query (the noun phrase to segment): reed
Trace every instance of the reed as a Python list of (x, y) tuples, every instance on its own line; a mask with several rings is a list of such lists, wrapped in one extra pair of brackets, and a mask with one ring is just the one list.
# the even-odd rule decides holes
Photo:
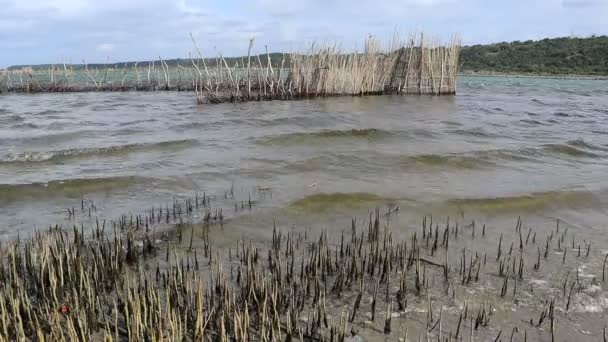
[[(500, 317), (492, 314), (505, 305), (508, 286), (512, 285), (515, 299), (527, 288), (517, 285), (538, 278), (541, 248), (525, 244), (521, 235), (501, 233), (500, 241), (521, 243), (519, 253), (500, 253), (495, 263), (483, 261), (471, 240), (496, 238), (489, 229), (488, 236), (458, 234), (457, 223), (447, 223), (442, 233), (426, 221), (407, 238), (399, 241), (390, 230), (388, 215), (375, 210), (362, 225), (352, 220), (350, 233), (342, 231), (335, 240), (326, 229), (315, 236), (294, 230), (283, 232), (275, 224), (272, 228), (272, 239), (259, 246), (243, 238), (226, 251), (214, 246), (210, 231), (222, 228), (224, 220), (221, 208), (214, 208), (215, 198), (204, 193), (133, 215), (124, 215), (107, 225), (99, 220), (88, 236), (82, 225), (65, 231), (58, 226), (0, 246), (0, 340), (51, 340), (158, 341), (163, 340), (228, 341), (291, 341), (298, 338), (304, 341), (344, 341), (348, 330), (354, 335), (370, 324), (380, 334), (403, 334), (399, 317), (406, 316), (404, 322), (419, 325), (419, 332), (445, 340), (446, 327), (454, 327), (456, 340), (469, 328), (471, 338), (495, 339), (511, 329), (511, 337), (522, 328), (501, 325)], [(577, 267), (576, 279), (566, 274), (561, 295), (553, 291), (545, 292), (551, 299), (545, 300), (538, 321), (530, 324), (539, 334), (555, 339), (556, 330), (568, 321), (562, 318), (576, 301), (576, 295), (596, 283), (580, 275)], [(480, 272), (484, 272), (483, 282), (503, 286), (501, 293), (490, 288), (478, 305), (470, 305), (465, 296), (476, 287)], [(163, 242), (154, 232), (155, 224), (167, 221), (175, 224), (174, 238)], [(69, 220), (79, 215), (87, 216), (95, 204), (82, 198), (79, 208), (68, 210)], [(204, 213), (201, 225), (188, 222), (188, 218), (200, 211)], [(560, 257), (549, 253), (542, 267), (548, 269), (553, 257), (562, 268)], [(370, 308), (371, 322), (357, 314), (360, 308)], [(421, 308), (427, 319), (408, 319)], [(222, 198), (238, 203), (231, 188)], [(445, 285), (452, 289), (452, 296), (440, 296)], [(385, 312), (383, 321), (375, 318), (377, 308)], [(596, 262), (604, 268), (605, 258), (602, 254)], [(525, 263), (526, 258), (536, 259), (536, 266)], [(557, 244), (548, 237), (549, 250)], [(462, 255), (451, 262), (447, 255)], [(523, 294), (529, 300), (541, 295)], [(461, 310), (452, 310), (458, 303), (463, 303)], [(407, 311), (408, 300), (416, 307)], [(193, 244), (195, 235), (203, 244)], [(248, 195), (249, 206), (256, 204)]]
[(237, 82), (233, 80), (229, 83), (222, 83), (220, 75), (200, 74), (195, 89), (199, 103), (211, 103), (258, 100), (292, 99), (351, 95), (349, 96), (396, 94), (421, 94), (437, 95), (454, 94), (456, 90), (456, 78), (460, 45), (460, 39), (456, 36), (446, 43), (436, 39), (428, 40), (422, 35), (411, 35), (407, 40), (401, 40), (396, 34), (385, 47), (381, 41), (371, 36), (366, 39), (363, 51), (345, 51), (337, 43), (321, 45), (313, 43), (301, 52), (290, 53), (287, 64), (284, 55), (280, 63), (274, 65), (266, 50), (267, 61), (265, 65), (260, 61), (258, 54), (258, 66), (251, 68), (250, 57), (253, 41), (249, 43), (247, 67), (233, 68), (225, 64), (228, 75), (243, 75)]
[[(338, 43), (326, 44), (312, 43), (301, 51), (280, 54), (280, 59), (272, 58), (268, 51), (268, 46), (264, 46), (265, 54), (252, 55), (254, 40), (250, 39), (247, 51), (247, 59), (224, 58), (220, 52), (215, 59), (204, 58), (194, 37), (190, 36), (197, 56), (170, 65), (160, 57), (155, 61), (91, 66), (84, 61), (78, 65), (52, 65), (46, 70), (27, 68), (16, 70), (5, 70), (0, 73), (0, 93), (13, 93), (107, 91), (158, 91), (162, 90), (195, 91), (198, 103), (212, 103), (259, 100), (290, 99), (336, 96), (354, 96), (392, 94), (443, 95), (455, 93), (460, 45), (460, 39), (457, 35), (445, 42), (435, 38), (431, 39), (422, 34), (410, 34), (405, 40), (396, 35), (386, 44), (371, 36), (365, 40), (363, 51), (343, 49)], [(148, 64), (143, 69), (139, 64)]]

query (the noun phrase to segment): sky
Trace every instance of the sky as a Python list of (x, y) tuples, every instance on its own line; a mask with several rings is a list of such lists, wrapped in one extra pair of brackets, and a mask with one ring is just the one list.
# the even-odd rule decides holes
[(338, 42), (346, 49), (362, 48), (364, 39), (370, 34), (387, 40), (396, 31), (402, 33), (423, 31), (430, 35), (446, 38), (455, 33), (461, 35), (464, 44), (472, 44), (563, 36), (584, 36), (608, 34), (608, 0), (296, 0), (31, 0), (0, 0), (0, 68), (20, 64), (103, 62), (113, 62), (186, 57), (195, 50), (188, 34), (193, 34), (204, 56), (215, 56), (221, 53), (226, 56), (246, 55), (250, 37), (254, 38), (254, 52), (264, 52), (266, 44), (270, 51), (290, 51), (300, 49), (310, 42)]

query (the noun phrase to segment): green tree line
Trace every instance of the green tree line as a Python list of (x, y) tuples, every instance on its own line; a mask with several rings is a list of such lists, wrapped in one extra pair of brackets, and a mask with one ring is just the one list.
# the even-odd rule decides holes
[(521, 41), (507, 42), (485, 45), (464, 46), (460, 57), (461, 71), (466, 72), (530, 73), (535, 74), (575, 74), (608, 75), (608, 36), (593, 36), (588, 38), (573, 38), (567, 37), (541, 40), (537, 41)]

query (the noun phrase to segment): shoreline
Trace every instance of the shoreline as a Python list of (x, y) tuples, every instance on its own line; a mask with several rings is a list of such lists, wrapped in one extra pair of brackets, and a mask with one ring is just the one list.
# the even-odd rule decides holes
[(542, 79), (548, 79), (571, 80), (608, 80), (608, 75), (589, 75), (567, 74), (530, 74), (506, 73), (502, 74), (489, 72), (487, 73), (479, 72), (481, 73), (469, 73), (461, 72), (457, 74), (457, 77), (478, 77), (482, 78), (485, 77), (508, 78), (519, 78)]

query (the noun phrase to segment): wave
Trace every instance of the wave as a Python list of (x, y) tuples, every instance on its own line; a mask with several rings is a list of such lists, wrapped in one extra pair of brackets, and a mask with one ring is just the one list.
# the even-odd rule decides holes
[(423, 155), (419, 155), (404, 157), (402, 158), (401, 163), (402, 168), (407, 169), (414, 169), (420, 167), (427, 168), (427, 167), (431, 168), (435, 167), (440, 168), (463, 169), (476, 169), (486, 167), (494, 164), (480, 156), (460, 154), (447, 155), (431, 154), (427, 154)]
[(284, 144), (302, 144), (318, 142), (321, 138), (322, 140), (341, 139), (358, 139), (377, 140), (391, 136), (395, 133), (373, 128), (369, 128), (367, 129), (335, 130), (326, 130), (314, 132), (282, 134), (282, 135), (267, 137), (261, 139), (256, 142), (267, 145)]
[(101, 192), (117, 189), (125, 189), (133, 184), (145, 181), (144, 178), (133, 176), (120, 176), (116, 177), (84, 178), (61, 180), (55, 180), (47, 182), (20, 184), (0, 184), (0, 202), (10, 202), (34, 198), (52, 197), (56, 196), (79, 197), (86, 193)]
[(21, 122), (23, 123), (16, 124), (11, 126), (11, 128), (24, 129), (37, 129), (42, 127), (38, 125), (30, 122)]
[(137, 120), (126, 122), (120, 123), (119, 126), (122, 127), (126, 126), (135, 125), (143, 123), (157, 122), (159, 120), (152, 118), (150, 119), (145, 119)]
[(596, 195), (589, 191), (549, 191), (547, 192), (538, 192), (525, 195), (501, 197), (473, 198), (468, 198), (452, 199), (447, 201), (448, 204), (456, 206), (462, 209), (475, 210), (488, 213), (493, 213), (526, 212), (543, 210), (553, 208), (577, 208), (581, 207), (590, 208), (594, 207), (601, 208), (602, 204)]
[(520, 122), (525, 124), (532, 125), (545, 125), (541, 121), (529, 119), (524, 119), (520, 120)]
[(572, 140), (565, 143), (544, 145), (539, 148), (534, 147), (515, 149), (505, 149), (485, 150), (469, 152), (448, 154), (426, 154), (401, 157), (401, 166), (406, 169), (422, 167), (429, 168), (474, 169), (479, 169), (496, 166), (502, 161), (525, 162), (539, 162), (539, 158), (550, 156), (555, 157), (563, 157), (598, 158), (603, 156), (598, 152), (608, 152), (608, 147), (600, 146), (591, 144), (582, 140)]
[(550, 104), (535, 98), (534, 97), (531, 101), (531, 102), (541, 105), (545, 106), (549, 106)]
[(481, 169), (489, 167), (494, 167), (502, 161), (535, 161), (538, 154), (534, 150), (526, 149), (514, 150), (500, 149), (494, 150), (485, 150), (462, 153), (444, 154), (428, 154), (408, 156), (401, 158), (401, 165), (403, 169), (428, 168), (465, 169)]
[(321, 170), (327, 171), (342, 170), (346, 169), (351, 170), (357, 170), (362, 173), (368, 172), (372, 172), (381, 168), (394, 166), (396, 158), (382, 154), (372, 154), (365, 152), (357, 152), (353, 153), (325, 153), (312, 157), (287, 163), (282, 167), (289, 173), (303, 173)]
[(575, 139), (577, 140), (572, 140), (567, 142), (567, 144), (573, 146), (586, 149), (605, 152), (608, 152), (608, 147), (598, 146), (585, 141), (581, 139)]
[(150, 151), (162, 149), (175, 149), (186, 148), (195, 144), (196, 140), (189, 139), (185, 140), (176, 140), (153, 143), (144, 143), (120, 145), (96, 148), (83, 148), (52, 151), (39, 151), (25, 152), (13, 154), (9, 154), (0, 160), (0, 164), (30, 163), (53, 162), (76, 158), (80, 158), (96, 156), (108, 156), (126, 154), (135, 152)]
[(496, 133), (489, 132), (484, 129), (480, 127), (475, 128), (452, 130), (448, 133), (460, 135), (471, 136), (481, 138), (494, 138), (501, 137), (501, 135)]
[(47, 109), (45, 109), (41, 111), (34, 114), (35, 115), (45, 115), (60, 114), (65, 113), (65, 111), (59, 110)]
[(362, 192), (350, 193), (344, 193), (339, 192), (335, 193), (320, 193), (307, 196), (293, 202), (288, 205), (288, 209), (299, 212), (312, 213), (320, 213), (343, 209), (357, 209), (369, 207), (380, 202), (393, 200), (369, 193)]
[(568, 157), (590, 158), (603, 157), (598, 151), (608, 152), (608, 147), (594, 145), (582, 140), (574, 140), (559, 144), (544, 145), (540, 147), (527, 147), (515, 149), (500, 149), (471, 151), (459, 153), (438, 154), (397, 155), (378, 153), (367, 153), (363, 152), (354, 154), (326, 153), (308, 159), (293, 161), (282, 165), (288, 172), (310, 172), (320, 170), (331, 170), (337, 168), (359, 169), (369, 171), (378, 169), (398, 167), (402, 170), (408, 172), (471, 170), (478, 170), (489, 169), (513, 162), (543, 163), (547, 157), (559, 158)]
[[(17, 114), (13, 114), (11, 115), (0, 117), (0, 123), (5, 123), (9, 124), (14, 123), (21, 122), (25, 121), (25, 118), (22, 116)], [(3, 113), (1, 112), (0, 112), (1, 115)]]
[(573, 157), (578, 157), (595, 158), (600, 157), (598, 154), (585, 150), (574, 145), (568, 143), (563, 144), (551, 144), (543, 145), (542, 149), (543, 151), (553, 155), (559, 155)]
[[(79, 131), (75, 131), (62, 133), (50, 134), (39, 135), (33, 136), (29, 136), (14, 138), (0, 139), (0, 142), (4, 141), (9, 142), (18, 142), (21, 144), (42, 144), (46, 146), (63, 142), (69, 141), (73, 141), (78, 138), (83, 136), (87, 136), (89, 137), (99, 132), (100, 131), (88, 130), (83, 130)], [(0, 164), (2, 161), (0, 159)]]

